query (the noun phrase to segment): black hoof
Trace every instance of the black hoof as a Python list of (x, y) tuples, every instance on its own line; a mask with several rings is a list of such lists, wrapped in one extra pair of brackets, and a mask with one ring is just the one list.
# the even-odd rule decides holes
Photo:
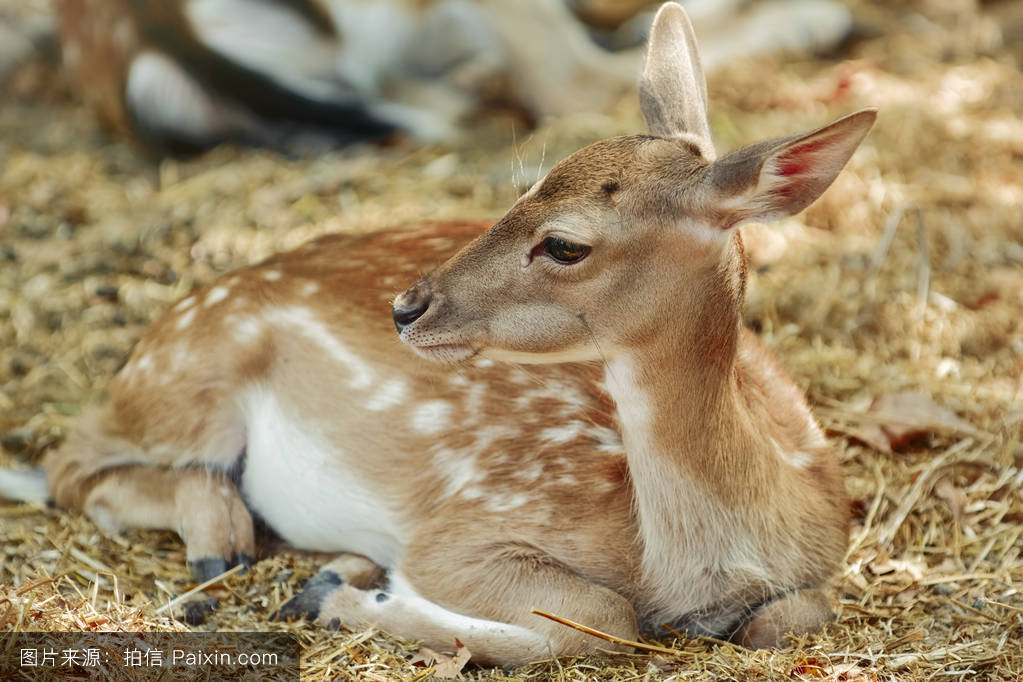
[(216, 557), (209, 557), (198, 560), (187, 562), (195, 580), (200, 583), (205, 582), (212, 579), (228, 570), (228, 566), (227, 562), (224, 558)]
[(339, 574), (333, 571), (321, 571), (311, 578), (305, 585), (300, 593), (283, 604), (279, 610), (270, 617), (274, 621), (281, 620), (285, 621), (304, 618), (313, 622), (319, 616), (321, 605), (328, 594), (344, 584), (343, 580)]
[(255, 562), (253, 557), (246, 553), (240, 553), (236, 555), (234, 562), (235, 565), (240, 565), (244, 568), (239, 573), (239, 575), (245, 574), (253, 566)]
[(183, 620), (186, 624), (194, 626), (203, 624), (210, 613), (218, 607), (219, 603), (218, 599), (211, 597), (212, 598), (201, 599), (187, 604)]

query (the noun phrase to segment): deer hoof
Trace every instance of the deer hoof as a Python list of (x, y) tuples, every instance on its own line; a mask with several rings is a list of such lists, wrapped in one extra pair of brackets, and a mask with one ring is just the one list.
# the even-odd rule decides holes
[(271, 616), (271, 620), (280, 620), (284, 621), (302, 619), (315, 621), (319, 615), (323, 601), (331, 592), (344, 585), (344, 581), (338, 573), (328, 570), (323, 570), (312, 577), (298, 594), (283, 604), (278, 611)]

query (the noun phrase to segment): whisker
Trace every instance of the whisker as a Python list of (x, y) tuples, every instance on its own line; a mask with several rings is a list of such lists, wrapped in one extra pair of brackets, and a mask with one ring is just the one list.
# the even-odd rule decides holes
[(591, 340), (601, 359), (601, 361), (608, 375), (616, 382), (618, 381), (614, 376), (604, 353), (598, 342), (596, 337), (586, 319), (584, 313), (580, 312), (576, 315), (589, 335)]
[(546, 156), (546, 138), (541, 148), (541, 158), (537, 168), (537, 172), (534, 184), (539, 181), (541, 177)]

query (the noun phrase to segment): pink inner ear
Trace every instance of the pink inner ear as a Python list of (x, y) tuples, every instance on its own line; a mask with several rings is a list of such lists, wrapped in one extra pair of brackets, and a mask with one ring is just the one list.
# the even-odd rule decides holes
[(798, 145), (787, 151), (777, 159), (775, 166), (779, 175), (787, 177), (802, 175), (813, 165), (813, 154), (825, 146), (831, 141), (825, 138), (811, 141)]

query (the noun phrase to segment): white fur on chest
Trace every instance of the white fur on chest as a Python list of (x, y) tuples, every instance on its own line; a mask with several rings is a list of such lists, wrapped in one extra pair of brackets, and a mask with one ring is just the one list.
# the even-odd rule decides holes
[(752, 538), (745, 534), (745, 528), (720, 503), (683, 475), (672, 459), (682, 454), (658, 451), (651, 432), (655, 400), (638, 381), (635, 363), (629, 357), (617, 357), (608, 364), (606, 378), (608, 389), (615, 401), (622, 426), (630, 473), (636, 493), (636, 508), (643, 547), (642, 568), (644, 587), (640, 615), (647, 627), (655, 629), (662, 624), (691, 620), (686, 624), (692, 632), (715, 633), (734, 622), (736, 616), (725, 602), (735, 588), (733, 581), (740, 575), (743, 580), (769, 582), (768, 572)]
[(249, 506), (269, 523), (286, 541), (300, 548), (331, 552), (345, 551), (361, 554), (386, 567), (395, 564), (402, 544), (400, 528), (381, 497), (346, 464), (349, 457), (357, 457), (360, 453), (346, 453), (318, 433), (315, 424), (306, 423), (283, 410), (275, 395), (265, 388), (253, 388), (246, 393), (242, 401), (247, 430), (246, 461), (242, 482), (243, 493)]

